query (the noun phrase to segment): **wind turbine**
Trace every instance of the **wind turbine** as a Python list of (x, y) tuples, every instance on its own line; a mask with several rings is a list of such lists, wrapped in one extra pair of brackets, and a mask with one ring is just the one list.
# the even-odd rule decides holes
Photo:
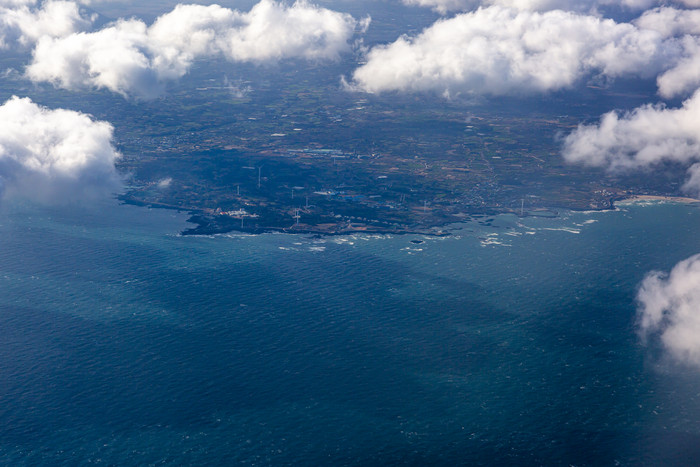
[(263, 164), (258, 167), (258, 179), (257, 184), (258, 190), (261, 186), (261, 170), (264, 165), (265, 164)]

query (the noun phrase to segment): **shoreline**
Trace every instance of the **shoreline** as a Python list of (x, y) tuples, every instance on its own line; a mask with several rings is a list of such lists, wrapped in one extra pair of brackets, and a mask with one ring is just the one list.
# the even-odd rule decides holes
[[(364, 224), (357, 225), (349, 224), (336, 224), (332, 226), (304, 225), (286, 227), (276, 226), (260, 226), (239, 228), (237, 224), (226, 222), (222, 225), (216, 222), (215, 217), (203, 209), (171, 205), (166, 203), (150, 202), (135, 199), (125, 195), (116, 197), (123, 203), (143, 207), (174, 210), (190, 213), (187, 222), (196, 225), (179, 232), (183, 236), (209, 236), (235, 232), (254, 235), (269, 233), (300, 234), (322, 236), (337, 236), (357, 234), (392, 235), (422, 235), (436, 237), (452, 236), (451, 226), (454, 222), (437, 223), (433, 225), (393, 228)], [(648, 195), (634, 195), (624, 198), (610, 200), (610, 208), (595, 208), (585, 210), (594, 212), (614, 211), (619, 206), (648, 202), (663, 202), (689, 204), (695, 204), (700, 203), (700, 199), (676, 196)], [(549, 215), (541, 215), (536, 211), (530, 211), (522, 217), (539, 217), (554, 218), (559, 217), (559, 212), (554, 208), (542, 208)], [(519, 215), (509, 210), (500, 211), (496, 209), (489, 214), (479, 213), (468, 216), (473, 220), (484, 215), (512, 214)], [(584, 210), (573, 208), (565, 208), (575, 212), (584, 212)]]
[(614, 204), (617, 205), (622, 205), (639, 203), (652, 201), (669, 202), (679, 203), (686, 204), (691, 204), (700, 203), (700, 199), (692, 198), (688, 197), (670, 196), (648, 195), (635, 195), (630, 197), (615, 201)]
[(265, 227), (241, 228), (232, 226), (229, 228), (208, 228), (207, 224), (203, 224), (191, 218), (187, 221), (197, 225), (197, 227), (186, 229), (179, 234), (182, 236), (204, 236), (219, 235), (234, 232), (253, 235), (258, 235), (268, 233), (295, 234), (329, 237), (359, 234), (382, 235), (421, 235), (433, 237), (445, 237), (453, 234), (448, 230), (438, 228), (414, 229), (407, 228), (401, 229), (388, 229), (367, 227), (361, 228), (348, 228), (333, 230), (318, 229), (308, 226), (298, 228), (290, 227), (277, 227), (269, 226)]

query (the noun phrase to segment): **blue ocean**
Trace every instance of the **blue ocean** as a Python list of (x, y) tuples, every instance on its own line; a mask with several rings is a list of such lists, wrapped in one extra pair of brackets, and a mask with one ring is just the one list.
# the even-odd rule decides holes
[(178, 234), (188, 226), (186, 213), (125, 206), (111, 200), (99, 206), (49, 208), (17, 203), (3, 206), (0, 221), (0, 464), (13, 466), (100, 465), (577, 465), (698, 465), (700, 461), (700, 370), (670, 363), (654, 345), (642, 345), (635, 330), (637, 286), (650, 270), (664, 270), (700, 251), (698, 206), (662, 203), (626, 205), (611, 212), (560, 212), (557, 218), (494, 216), (455, 225), (449, 237), (358, 235), (319, 238), (280, 234), (183, 237)]

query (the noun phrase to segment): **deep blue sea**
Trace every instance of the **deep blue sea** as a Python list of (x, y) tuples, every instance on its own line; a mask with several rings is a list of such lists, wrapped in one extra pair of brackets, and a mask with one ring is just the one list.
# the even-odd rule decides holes
[(23, 204), (4, 205), (0, 219), (0, 465), (65, 465), (578, 465), (700, 465), (700, 370), (668, 364), (657, 349), (642, 346), (635, 332), (636, 288), (649, 270), (666, 270), (700, 250), (700, 208), (681, 204), (631, 205), (614, 212), (566, 213), (552, 219), (503, 215), (463, 224), (449, 237), (359, 235), (321, 238), (283, 234), (179, 237), (186, 225), (186, 214), (126, 206), (110, 201), (96, 207), (44, 208)]

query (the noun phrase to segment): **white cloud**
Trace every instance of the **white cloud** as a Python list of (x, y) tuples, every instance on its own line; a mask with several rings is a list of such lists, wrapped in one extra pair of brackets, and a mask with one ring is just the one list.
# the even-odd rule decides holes
[(474, 10), (481, 6), (488, 6), (497, 5), (518, 10), (540, 11), (561, 10), (588, 12), (595, 11), (599, 6), (612, 5), (619, 5), (634, 10), (643, 10), (655, 4), (657, 0), (558, 0), (402, 0), (404, 4), (431, 8), (444, 15), (449, 12)]
[[(613, 111), (602, 116), (599, 125), (581, 125), (565, 139), (563, 154), (567, 161), (592, 166), (606, 167), (612, 170), (643, 168), (666, 161), (680, 162), (688, 164), (700, 159), (700, 92), (699, 90), (679, 108), (667, 108), (662, 105), (645, 105), (623, 115)], [(700, 192), (700, 183), (690, 182), (684, 187), (690, 192)], [(690, 178), (700, 182), (700, 177)]]
[(443, 14), (447, 13), (449, 11), (464, 11), (472, 9), (479, 4), (478, 0), (403, 0), (404, 4), (431, 8)]
[(660, 95), (665, 98), (671, 98), (686, 95), (692, 92), (700, 87), (700, 37), (696, 36), (685, 36), (679, 40), (683, 44), (684, 56), (674, 66), (657, 77), (657, 83)]
[(33, 1), (23, 1), (19, 0), (9, 1), (0, 2), (0, 48), (7, 48), (18, 44), (22, 46), (29, 46), (42, 37), (63, 37), (88, 27), (91, 21), (81, 15), (79, 7), (75, 2), (58, 0), (50, 0), (43, 3), (40, 8), (36, 8)]
[(96, 87), (108, 89), (126, 95), (134, 94), (144, 97), (151, 97), (160, 90), (164, 81), (178, 78), (185, 75), (196, 58), (221, 56), (232, 61), (263, 62), (291, 58), (314, 60), (338, 58), (340, 53), (350, 50), (349, 40), (358, 28), (367, 26), (349, 15), (314, 6), (304, 1), (298, 1), (290, 7), (272, 0), (262, 0), (248, 12), (227, 9), (220, 6), (179, 5), (171, 12), (160, 17), (149, 27), (138, 19), (121, 20), (99, 31), (56, 38), (42, 38), (37, 44), (32, 62), (27, 69), (27, 76), (35, 81), (47, 81), (64, 88)]
[(493, 94), (512, 94), (549, 91), (571, 87), (587, 75), (598, 74), (612, 78), (626, 75), (652, 77), (678, 63), (685, 55), (684, 45), (680, 40), (666, 38), (655, 30), (639, 28), (630, 23), (617, 23), (613, 20), (561, 11), (537, 12), (517, 11), (496, 6), (492, 6), (437, 22), (415, 37), (402, 37), (391, 44), (373, 48), (367, 55), (367, 62), (353, 73), (354, 86), (367, 92), (397, 91), (435, 91), (450, 94), (465, 92)]
[(682, 44), (684, 51), (682, 59), (676, 64), (658, 77), (657, 81), (659, 88), (659, 93), (662, 97), (669, 98), (690, 93), (700, 87), (700, 10), (682, 10), (670, 7), (662, 7), (647, 11), (634, 22), (637, 26), (650, 30), (654, 30), (666, 37), (679, 37), (678, 41)]
[(646, 11), (637, 19), (633, 22), (638, 26), (645, 29), (655, 30), (666, 37), (678, 36), (684, 34), (700, 34), (700, 10), (683, 10), (671, 7), (661, 7)]
[(672, 357), (682, 362), (694, 365), (700, 365), (700, 255), (695, 255), (679, 263), (667, 274), (656, 271), (649, 274), (643, 281), (637, 296), (639, 304), (638, 311), (638, 327), (641, 337), (646, 341), (649, 336), (658, 336), (660, 342)]
[(171, 177), (167, 177), (158, 181), (156, 185), (159, 189), (167, 189), (172, 183), (173, 179)]
[(700, 195), (700, 163), (695, 163), (687, 170), (688, 178), (682, 188), (685, 192), (690, 192), (696, 195)]
[(621, 6), (631, 10), (645, 10), (658, 3), (659, 3), (659, 0), (601, 0), (597, 3), (600, 5), (604, 5)]
[(150, 56), (147, 39), (145, 24), (138, 20), (125, 20), (93, 33), (80, 33), (57, 39), (51, 38), (44, 38), (39, 41), (34, 51), (32, 63), (26, 68), (26, 75), (34, 81), (46, 81), (66, 89), (78, 89), (84, 87), (106, 88), (124, 95), (132, 93), (142, 96), (150, 96), (158, 93), (162, 86), (160, 81), (162, 73), (163, 78), (182, 76), (175, 70), (169, 70), (164, 66), (155, 64), (163, 61)]
[[(34, 6), (43, 1), (41, 0), (0, 0), (0, 7), (10, 7), (15, 8), (21, 6)], [(101, 2), (112, 2), (116, 0), (73, 0), (76, 4), (88, 5)], [(45, 0), (50, 1), (52, 0)]]
[(32, 6), (36, 4), (38, 0), (0, 0), (0, 7), (9, 7), (28, 6)]
[(56, 203), (67, 201), (79, 201), (88, 197), (109, 194), (119, 189), (120, 183), (114, 164), (119, 156), (111, 143), (113, 129), (109, 123), (92, 120), (88, 115), (64, 109), (51, 110), (37, 105), (27, 98), (13, 97), (0, 107), (0, 193), (3, 197), (12, 196), (24, 197), (43, 202)]

